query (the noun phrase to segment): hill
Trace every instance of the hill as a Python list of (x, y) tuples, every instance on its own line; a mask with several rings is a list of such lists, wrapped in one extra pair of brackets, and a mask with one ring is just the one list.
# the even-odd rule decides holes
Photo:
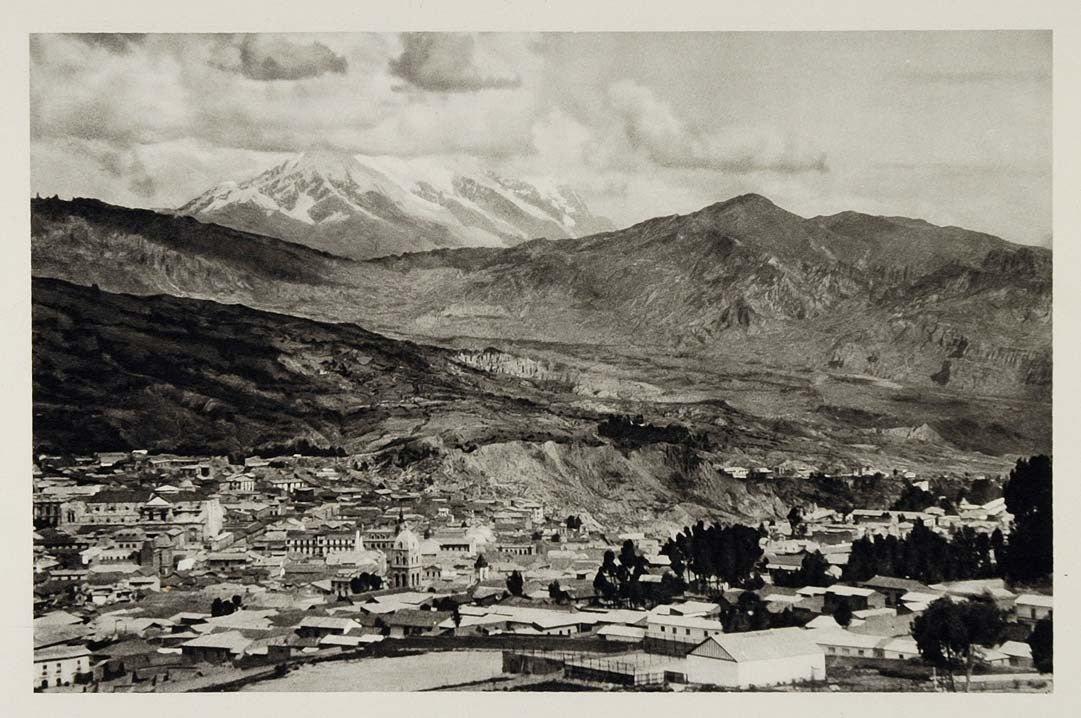
[[(781, 462), (792, 455), (817, 466), (894, 465), (993, 473), (1009, 465), (1009, 459), (978, 455), (925, 432), (922, 442), (899, 440), (867, 426), (876, 423), (893, 427), (912, 421), (909, 409), (873, 386), (862, 393), (895, 413), (843, 415), (838, 409), (848, 385), (824, 386), (812, 404), (820, 409), (792, 422), (738, 408), (741, 393), (786, 381), (790, 390), (801, 392), (798, 378), (745, 375), (727, 378), (687, 365), (663, 374), (651, 370), (656, 394), (644, 401), (634, 370), (606, 365), (592, 377), (579, 359), (562, 357), (579, 368), (518, 360), (496, 348), (477, 354), (395, 340), (350, 324), (321, 322), (203, 300), (116, 294), (57, 280), (33, 279), (33, 367), (35, 452), (83, 452), (138, 448), (194, 454), (311, 452), (364, 454), (376, 473), (436, 482), (468, 496), (481, 486), (500, 495), (536, 498), (554, 506), (576, 506), (615, 525), (638, 523), (650, 515), (677, 527), (700, 516), (726, 516), (745, 520), (781, 517), (793, 500), (886, 502), (901, 489), (894, 481), (822, 486), (806, 480), (743, 482), (719, 473), (719, 465)], [(981, 425), (966, 414), (971, 408), (952, 404), (935, 409), (936, 423), (976, 432)], [(732, 402), (686, 395), (689, 372), (703, 396), (732, 396)], [(638, 425), (613, 418), (638, 414), (643, 417)], [(1012, 436), (1018, 446), (1031, 444), (1022, 434)], [(836, 410), (820, 410), (824, 399)]]

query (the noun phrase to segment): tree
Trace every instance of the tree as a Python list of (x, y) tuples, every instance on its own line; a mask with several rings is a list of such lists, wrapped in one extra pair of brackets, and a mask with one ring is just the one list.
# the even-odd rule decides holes
[(732, 633), (768, 629), (771, 625), (771, 618), (761, 598), (754, 591), (743, 591), (735, 604), (722, 614), (722, 621), (725, 632)]
[(617, 595), (617, 590), (602, 567), (598, 571), (593, 582), (593, 586), (598, 595), (602, 597), (605, 601), (613, 601)]
[(619, 556), (619, 562), (621, 567), (628, 575), (633, 572), (638, 562), (638, 556), (634, 542), (630, 539), (626, 539), (622, 544)]
[(789, 511), (787, 515), (787, 519), (790, 525), (792, 533), (796, 534), (803, 522), (803, 514), (802, 509), (798, 506), (793, 506)]
[(240, 608), (242, 603), (242, 597), (235, 593), (232, 597), (231, 601), (235, 609), (236, 608)]
[(798, 572), (799, 586), (815, 586), (824, 587), (832, 584), (833, 580), (827, 573), (830, 565), (821, 552), (817, 551), (805, 555), (801, 562), (801, 566)]
[(853, 612), (850, 603), (846, 597), (842, 597), (832, 615), (836, 622), (843, 627), (848, 627), (851, 622), (853, 616)]
[(549, 597), (557, 603), (561, 604), (569, 598), (569, 596), (561, 587), (558, 580), (554, 580), (549, 584), (548, 589)]
[(1040, 673), (1053, 673), (1053, 627), (1051, 618), (1043, 618), (1036, 623), (1028, 639), (1028, 644), (1031, 649), (1033, 665)]
[(524, 592), (524, 580), (520, 572), (515, 569), (508, 577), (506, 580), (506, 584), (509, 592), (514, 596), (522, 596)]
[(1050, 458), (1040, 454), (1027, 460), (1019, 459), (1002, 490), (1007, 509), (1014, 517), (1007, 549), (1007, 575), (1013, 580), (1025, 582), (1039, 581), (1052, 573), (1053, 559), (1052, 463)]
[(943, 597), (931, 603), (925, 611), (913, 621), (912, 632), (921, 656), (924, 660), (947, 671), (953, 686), (953, 671), (964, 667), (967, 692), (978, 646), (991, 647), (1001, 642), (1005, 629), (1005, 621), (1002, 613), (991, 600), (982, 598), (959, 602)]
[(922, 511), (936, 504), (936, 499), (935, 495), (913, 484), (906, 481), (905, 485), (899, 498), (891, 505), (890, 509), (898, 511)]

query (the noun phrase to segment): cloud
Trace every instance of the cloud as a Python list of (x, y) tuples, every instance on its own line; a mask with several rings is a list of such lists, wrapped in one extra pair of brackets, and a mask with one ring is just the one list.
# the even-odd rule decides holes
[(239, 54), (235, 68), (222, 65), (225, 69), (234, 69), (250, 79), (263, 81), (284, 80), (298, 80), (317, 77), (328, 73), (345, 74), (347, 69), (346, 58), (337, 54), (324, 44), (315, 40), (307, 44), (297, 43), (275, 36), (244, 35), (238, 45)]
[(125, 53), (134, 45), (142, 43), (146, 37), (146, 33), (72, 33), (71, 36), (88, 45), (104, 48), (115, 53)]
[(467, 34), (441, 33), (402, 33), (403, 52), (389, 62), (389, 67), (392, 74), (421, 89), (438, 92), (463, 92), (517, 87), (522, 83), (520, 77), (494, 68), (484, 69), (477, 64), (476, 48), (474, 37)]
[(828, 171), (825, 155), (803, 153), (791, 139), (761, 127), (732, 126), (719, 130), (704, 130), (688, 126), (675, 112), (670, 104), (657, 98), (650, 89), (625, 79), (610, 86), (608, 96), (612, 107), (621, 121), (624, 134), (631, 146), (659, 165), (672, 168), (716, 170), (735, 173), (774, 172), (789, 174)]

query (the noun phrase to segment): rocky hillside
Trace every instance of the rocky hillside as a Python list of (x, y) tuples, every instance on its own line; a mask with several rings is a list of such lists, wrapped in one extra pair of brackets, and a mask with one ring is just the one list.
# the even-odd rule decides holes
[[(781, 463), (794, 455), (814, 466), (888, 466), (996, 473), (1009, 466), (1010, 457), (974, 455), (965, 445), (965, 433), (987, 438), (987, 426), (953, 404), (936, 410), (935, 430), (879, 432), (875, 425), (896, 427), (927, 411), (898, 404), (892, 413), (842, 412), (844, 384), (805, 396), (813, 411), (796, 423), (738, 408), (741, 386), (755, 395), (754, 408), (769, 411), (763, 390), (778, 378), (745, 376), (686, 395), (687, 382), (714, 381), (712, 372), (688, 378), (689, 366), (652, 374), (659, 380), (648, 399), (632, 389), (636, 369), (548, 359), (530, 360), (495, 349), (467, 352), (394, 340), (349, 324), (320, 322), (228, 304), (166, 296), (129, 296), (39, 277), (33, 280), (33, 336), (34, 442), (36, 452), (75, 452), (141, 448), (192, 453), (340, 452), (367, 455), (375, 472), (424, 483), (433, 479), (468, 494), (484, 487), (502, 496), (535, 496), (549, 505), (585, 511), (613, 525), (639, 523), (647, 516), (677, 526), (704, 515), (758, 520), (783, 515), (793, 500), (851, 500), (850, 494), (807, 482), (744, 482), (724, 476), (717, 468), (728, 464)], [(997, 441), (1012, 451), (1033, 441), (1002, 428)], [(876, 386), (860, 393), (862, 404), (879, 395), (879, 407), (889, 407), (897, 399)], [(639, 416), (624, 434), (603, 429), (616, 416)], [(1014, 430), (1021, 426), (1004, 406), (1000, 419)], [(793, 379), (781, 393), (806, 394)], [(885, 496), (899, 487), (883, 484), (874, 490)], [(733, 402), (701, 398), (729, 395)]]
[(446, 340), (471, 336), (481, 348), (492, 339), (606, 347), (655, 355), (708, 357), (724, 366), (759, 364), (782, 370), (823, 372), (917, 387), (1045, 401), (1051, 389), (1051, 256), (1047, 250), (1016, 246), (986, 235), (901, 219), (846, 216), (803, 219), (756, 195), (746, 195), (682, 216), (661, 217), (624, 230), (571, 239), (527, 242), (514, 247), (443, 250), (355, 263), (295, 245), (197, 222), (83, 202), (40, 201), (34, 204), (33, 273), (120, 291), (157, 292), (223, 300), (320, 319), (354, 322), (392, 336)]
[(537, 237), (560, 238), (582, 236), (613, 228), (607, 220), (593, 215), (579, 196), (568, 187), (558, 185), (542, 190), (524, 181), (503, 177), (484, 168), (459, 161), (439, 164), (429, 160), (407, 160), (313, 151), (289, 160), (254, 177), (220, 184), (179, 208), (178, 213), (225, 226), (284, 239), (347, 257), (360, 259), (447, 247), (478, 246), (508, 246)]
[(1015, 246), (985, 235), (894, 220), (839, 223), (844, 232), (830, 230), (822, 218), (804, 220), (753, 194), (714, 205), (691, 215), (660, 218), (617, 232), (558, 242), (533, 242), (509, 250), (461, 250), (379, 260), (378, 265), (401, 273), (405, 282), (441, 271), (448, 279), (434, 289), (445, 301), (437, 310), (410, 317), (409, 330), (419, 333), (517, 337), (523, 339), (636, 346), (870, 376), (911, 385), (948, 387), (966, 392), (1049, 398), (1050, 374), (1051, 260), (1049, 251)]

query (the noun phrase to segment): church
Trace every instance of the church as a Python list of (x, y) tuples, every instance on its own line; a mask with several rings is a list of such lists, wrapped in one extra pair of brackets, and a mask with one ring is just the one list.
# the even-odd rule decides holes
[(421, 587), (422, 571), (420, 541), (414, 532), (403, 521), (399, 520), (399, 531), (390, 549), (388, 577), (391, 588), (409, 588), (416, 589)]

